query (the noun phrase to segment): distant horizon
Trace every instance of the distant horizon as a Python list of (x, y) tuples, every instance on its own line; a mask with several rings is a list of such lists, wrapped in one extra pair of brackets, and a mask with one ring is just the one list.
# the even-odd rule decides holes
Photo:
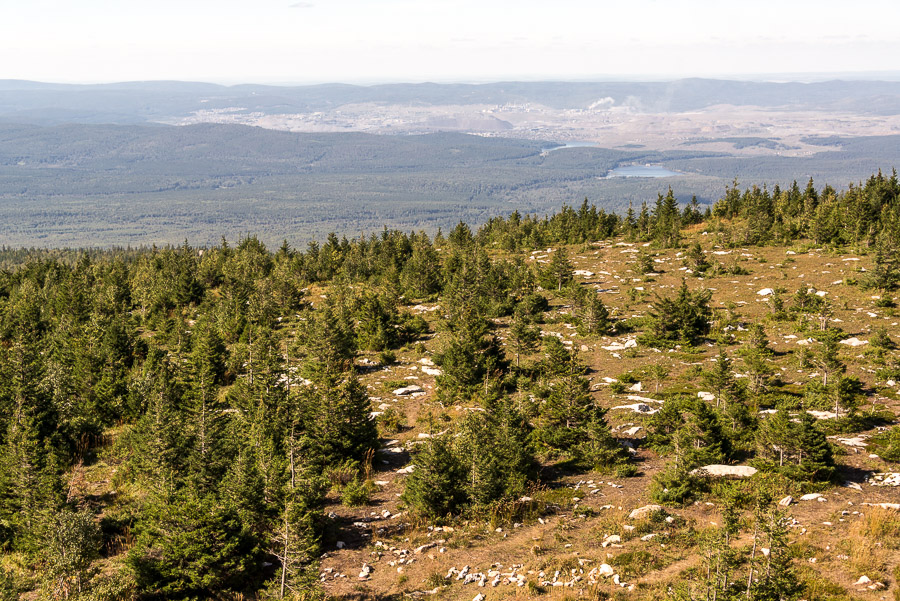
[(728, 81), (742, 81), (760, 83), (797, 83), (808, 84), (832, 81), (900, 81), (900, 70), (887, 71), (800, 72), (693, 74), (668, 75), (647, 73), (631, 74), (612, 74), (576, 77), (513, 75), (492, 77), (404, 78), (376, 77), (327, 80), (307, 79), (230, 78), (226, 79), (206, 78), (186, 78), (166, 77), (153, 79), (135, 78), (113, 79), (44, 79), (0, 76), (0, 82), (21, 82), (30, 84), (83, 86), (152, 83), (169, 83), (202, 84), (230, 87), (252, 85), (279, 87), (298, 87), (328, 85), (347, 85), (365, 87), (384, 85), (412, 85), (427, 84), (450, 85), (481, 85), (507, 83), (662, 83), (694, 79)]

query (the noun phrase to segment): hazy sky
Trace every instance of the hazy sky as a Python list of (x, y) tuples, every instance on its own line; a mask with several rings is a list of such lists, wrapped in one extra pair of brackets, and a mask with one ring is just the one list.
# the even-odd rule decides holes
[(900, 70), (900, 0), (598, 0), (187, 0), (0, 0), (0, 78), (87, 82), (162, 79), (274, 83), (404, 81), (474, 81), (504, 79), (584, 79), (622, 76), (667, 78), (675, 76), (877, 71)]

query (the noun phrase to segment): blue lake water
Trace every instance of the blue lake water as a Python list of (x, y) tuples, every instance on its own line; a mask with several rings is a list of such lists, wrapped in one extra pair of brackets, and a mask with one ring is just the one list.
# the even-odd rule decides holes
[(569, 142), (561, 145), (543, 148), (542, 151), (544, 154), (562, 149), (569, 148), (599, 147), (598, 143), (590, 142)]
[(660, 166), (652, 165), (628, 165), (618, 167), (610, 171), (606, 176), (607, 179), (620, 177), (625, 178), (641, 177), (652, 178), (662, 178), (676, 176), (680, 174)]
[[(657, 165), (624, 165), (611, 170), (605, 177), (605, 179), (620, 178), (633, 178), (637, 177), (654, 178), (662, 178), (676, 176), (681, 174)], [(600, 148), (599, 144), (592, 142), (569, 142), (561, 145), (543, 148), (541, 153), (545, 155), (555, 151), (567, 148)]]

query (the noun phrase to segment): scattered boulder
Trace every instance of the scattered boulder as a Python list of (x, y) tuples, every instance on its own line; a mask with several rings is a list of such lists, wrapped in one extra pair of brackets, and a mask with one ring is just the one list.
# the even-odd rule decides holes
[(398, 396), (402, 396), (411, 395), (417, 393), (425, 393), (424, 389), (417, 385), (408, 386), (396, 389), (393, 391), (393, 395)]
[(868, 341), (864, 341), (859, 339), (855, 337), (850, 338), (839, 341), (839, 344), (847, 345), (853, 347), (857, 347), (862, 346), (868, 344)]
[(604, 547), (610, 544), (621, 544), (622, 540), (620, 535), (608, 535), (603, 542)]
[(824, 496), (819, 493), (809, 493), (800, 497), (799, 501), (811, 501), (820, 499), (824, 500)]
[(716, 464), (712, 464), (692, 470), (689, 474), (704, 477), (746, 478), (750, 477), (757, 473), (757, 469), (750, 466), (736, 466)]
[(653, 414), (659, 411), (650, 407), (644, 403), (634, 403), (636, 404), (618, 406), (611, 408), (616, 410), (621, 409), (627, 409), (632, 411), (636, 413), (649, 414)]
[(900, 473), (876, 473), (871, 475), (868, 481), (871, 486), (886, 486), (895, 487), (900, 486)]
[(794, 500), (792, 496), (788, 495), (782, 499), (778, 502), (778, 505), (782, 507), (788, 507), (792, 504)]
[(608, 564), (604, 563), (599, 566), (597, 574), (604, 577), (609, 577), (613, 575), (616, 571)]
[(900, 511), (900, 503), (889, 503), (884, 502), (880, 503), (862, 503), (863, 505), (870, 506), (879, 507), (883, 509), (893, 510)]
[(643, 519), (647, 517), (652, 513), (662, 510), (662, 506), (658, 505), (651, 504), (632, 510), (629, 515), (629, 519)]

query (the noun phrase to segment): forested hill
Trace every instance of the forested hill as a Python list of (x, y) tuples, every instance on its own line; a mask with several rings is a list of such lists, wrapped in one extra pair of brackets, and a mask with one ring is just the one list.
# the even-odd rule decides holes
[[(285, 240), (298, 247), (313, 239), (321, 241), (332, 231), (351, 237), (382, 227), (430, 232), (452, 228), (460, 218), (476, 226), (508, 212), (512, 202), (523, 212), (545, 214), (567, 201), (586, 197), (606, 211), (623, 213), (671, 187), (683, 202), (695, 195), (703, 206), (715, 202), (738, 173), (741, 185), (789, 186), (794, 178), (804, 183), (812, 176), (819, 186), (829, 182), (837, 191), (866, 178), (879, 166), (889, 167), (898, 155), (900, 136), (817, 139), (814, 148), (822, 150), (806, 157), (736, 157), (728, 153), (697, 150), (663, 151), (628, 148), (611, 149), (582, 147), (543, 152), (551, 143), (447, 133), (407, 136), (380, 136), (356, 133), (291, 133), (238, 125), (149, 126), (61, 125), (52, 127), (0, 124), (0, 245), (54, 247), (118, 246), (178, 243), (186, 239), (196, 245), (212, 245), (224, 235), (232, 240), (252, 232), (270, 246)], [(615, 167), (649, 163), (670, 167), (677, 175), (662, 179), (607, 177)]]
[(0, 597), (53, 599), (352, 599), (421, 596), (468, 601), (481, 590), (492, 597), (556, 598), (563, 593), (655, 600), (676, 589), (685, 598), (803, 599), (871, 597), (898, 586), (892, 572), (900, 539), (895, 490), (900, 449), (896, 293), (900, 280), (900, 185), (895, 174), (876, 174), (847, 192), (804, 184), (769, 190), (733, 188), (709, 210), (662, 194), (656, 202), (620, 216), (584, 203), (543, 218), (514, 213), (474, 229), (461, 222), (442, 236), (386, 230), (350, 240), (331, 235), (323, 244), (268, 249), (253, 236), (200, 249), (183, 246), (121, 251), (2, 250), (0, 281)]

